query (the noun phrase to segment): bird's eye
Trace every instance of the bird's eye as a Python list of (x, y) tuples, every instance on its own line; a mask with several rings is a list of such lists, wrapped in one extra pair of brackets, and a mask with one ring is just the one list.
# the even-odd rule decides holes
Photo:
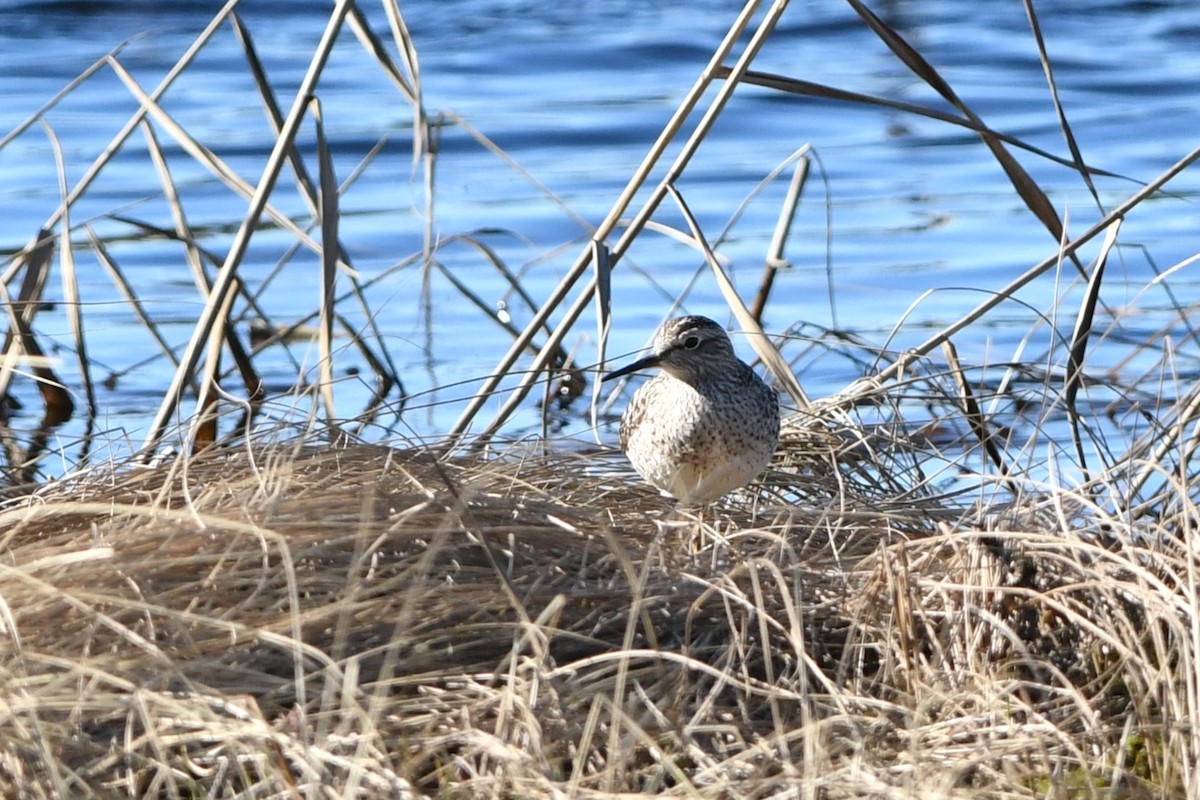
[(685, 349), (690, 350), (696, 349), (700, 344), (700, 337), (693, 335), (686, 338), (683, 344)]

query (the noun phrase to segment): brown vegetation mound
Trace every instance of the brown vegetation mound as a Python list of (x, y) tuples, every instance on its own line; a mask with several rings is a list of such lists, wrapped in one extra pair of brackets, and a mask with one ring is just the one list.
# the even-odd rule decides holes
[(1171, 786), (1192, 739), (1175, 722), (1194, 714), (1178, 672), (1194, 649), (1185, 568), (1162, 547), (1056, 531), (1067, 512), (1027, 511), (1023, 523), (970, 527), (967, 514), (932, 499), (855, 497), (855, 482), (835, 471), (811, 481), (840, 480), (842, 494), (785, 500), (780, 487), (704, 513), (682, 511), (621, 475), (588, 474), (598, 459), (564, 454), (440, 458), (427, 451), (364, 446), (319, 449), (276, 445), (210, 453), (154, 469), (137, 468), (60, 483), (3, 512), (0, 622), (5, 706), (0, 719), (0, 781), (10, 797), (163, 796), (566, 797), (621, 792), (707, 797), (1087, 796)]

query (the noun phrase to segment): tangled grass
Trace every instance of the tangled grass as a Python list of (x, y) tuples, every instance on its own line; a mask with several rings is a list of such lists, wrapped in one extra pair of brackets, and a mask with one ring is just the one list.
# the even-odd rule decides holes
[[(395, 269), (438, 265), (433, 242), (341, 296), (333, 290), (346, 253), (316, 244), (307, 231), (319, 222), (323, 242), (337, 239), (337, 187), (325, 154), (312, 181), (294, 169), (306, 208), (302, 225), (270, 204), (273, 181), (293, 161), (316, 81), (345, 24), (413, 107), (414, 162), (434, 173), (415, 53), (396, 2), (384, 3), (395, 59), (354, 2), (338, 2), (289, 112), (277, 106), (252, 44), (230, 2), (153, 92), (142, 90), (114, 52), (101, 60), (138, 100), (137, 112), (5, 272), (5, 283), (25, 276), (13, 302), (0, 393), (16, 375), (15, 357), (42, 355), (37, 319), (57, 237), (65, 286), (74, 286), (71, 208), (131, 133), (141, 129), (172, 210), (183, 210), (154, 132), (158, 129), (251, 203), (230, 241), (205, 249), (180, 212), (171, 235), (186, 248), (205, 307), (183, 348), (145, 322), (175, 367), (146, 444), (157, 445), (193, 384), (204, 450), (149, 468), (136, 462), (96, 467), (33, 488), (52, 428), (73, 413), (71, 393), (48, 366), (35, 367), (46, 423), (28, 447), (6, 449), (6, 500), (0, 510), (0, 794), (13, 797), (294, 797), (503, 798), (653, 796), (700, 798), (1200, 798), (1200, 648), (1195, 499), (1195, 304), (1170, 295), (1165, 325), (1131, 338), (1098, 299), (1119, 223), (1200, 157), (1197, 149), (1145, 184), (1080, 235), (1067, 236), (1047, 197), (1010, 153), (1010, 146), (1069, 166), (1087, 181), (1100, 170), (1043, 152), (986, 127), (906, 41), (857, 0), (850, 4), (894, 54), (958, 113), (862, 96), (747, 69), (788, 3), (775, 1), (753, 27), (750, 1), (618, 201), (553, 291), (528, 302), (529, 319), (519, 328), (453, 280), (513, 344), (468, 402), (445, 445), (314, 444), (325, 436), (241, 438), (249, 423), (217, 435), (232, 406), (252, 418), (267, 398), (252, 358), (269, 341), (286, 344), (298, 325), (317, 324), (321, 366), (313, 394), (331, 420), (335, 320), (375, 370), (377, 389), (359, 422), (372, 420), (400, 382), (363, 290)], [(851, 357), (867, 378), (838, 396), (802, 403), (763, 482), (714, 509), (676, 509), (601, 454), (485, 444), (541, 380), (567, 401), (582, 396), (584, 372), (562, 344), (586, 310), (596, 307), (602, 359), (610, 270), (662, 204), (673, 201), (692, 229), (674, 233), (704, 255), (740, 326), (755, 334), (771, 281), (765, 279), (751, 314), (732, 289), (674, 183), (740, 82), (822, 99), (887, 105), (974, 131), (1060, 247), (913, 350), (856, 349), (846, 331), (792, 338), (786, 361), (762, 335), (750, 340), (783, 385), (823, 357)], [(244, 180), (174, 123), (157, 100), (226, 21), (241, 41), (272, 120), (273, 145), (259, 185)], [(293, 326), (266, 325), (267, 339), (247, 347), (236, 324), (271, 283), (246, 288), (241, 259), (265, 219), (322, 254), (322, 305)], [(972, 372), (958, 364), (952, 339), (1103, 234), (1103, 252), (1032, 328), (1049, 341), (1044, 353)], [(71, 327), (88, 413), (81, 464), (98, 414), (84, 340), (86, 303), (70, 300)], [(1135, 295), (1143, 305), (1166, 302), (1153, 294), (1195, 257), (1160, 272)], [(674, 140), (683, 154), (656, 184), (647, 177)], [(368, 321), (354, 331), (337, 310), (357, 298)], [(1079, 297), (1073, 334), (1056, 333), (1070, 298)], [(0, 142), (0, 148), (43, 119), (58, 97)], [(1118, 448), (1103, 437), (1102, 416), (1130, 438)], [(1089, 347), (1100, 340), (1118, 356), (1089, 365)], [(122, 294), (137, 308), (136, 295), (112, 263)], [(797, 155), (794, 207), (808, 162)], [(104, 242), (85, 227), (94, 253), (107, 262)], [(1011, 431), (1028, 414), (1029, 446)], [(236, 366), (221, 377), (220, 342)], [(1065, 464), (1079, 480), (1049, 482)], [(504, 395), (495, 420), (480, 415)]]
[[(902, 494), (816, 441), (840, 439), (807, 423), (804, 450), (788, 445), (762, 487), (705, 510), (677, 509), (597, 454), (540, 453), (526, 446), (470, 455), (356, 444), (316, 447), (278, 440), (180, 458), (165, 466), (92, 472), (54, 484), (4, 510), (0, 666), (6, 701), (0, 717), (0, 784), (8, 797), (586, 797), (642, 795), (714, 798), (819, 797), (1169, 797), (1195, 790), (1197, 609), (1191, 509), (1141, 531), (1101, 513), (1085, 492), (1062, 490), (986, 508), (910, 484)], [(890, 450), (875, 449), (871, 471), (889, 475), (889, 451), (911, 461), (918, 445), (892, 437)]]

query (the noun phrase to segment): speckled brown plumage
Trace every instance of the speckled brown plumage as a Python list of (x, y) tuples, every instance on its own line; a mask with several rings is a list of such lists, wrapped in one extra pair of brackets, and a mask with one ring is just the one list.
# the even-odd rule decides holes
[(780, 419), (777, 393), (736, 356), (726, 332), (716, 323), (700, 315), (667, 320), (656, 333), (652, 354), (604, 377), (604, 381), (654, 366), (663, 370), (637, 390), (621, 419), (620, 446), (639, 473), (651, 484), (687, 504), (707, 504), (755, 479), (767, 466), (778, 442)]

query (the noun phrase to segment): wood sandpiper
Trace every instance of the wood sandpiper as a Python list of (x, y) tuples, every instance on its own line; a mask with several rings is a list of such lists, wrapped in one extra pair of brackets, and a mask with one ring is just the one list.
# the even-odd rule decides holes
[(727, 333), (717, 323), (703, 316), (688, 316), (666, 320), (655, 334), (651, 354), (603, 377), (603, 382), (656, 366), (662, 371), (638, 389), (621, 419), (619, 444), (644, 480), (687, 505), (706, 505), (754, 480), (767, 466), (779, 440), (780, 416), (777, 391), (765, 384), (735, 353)]

